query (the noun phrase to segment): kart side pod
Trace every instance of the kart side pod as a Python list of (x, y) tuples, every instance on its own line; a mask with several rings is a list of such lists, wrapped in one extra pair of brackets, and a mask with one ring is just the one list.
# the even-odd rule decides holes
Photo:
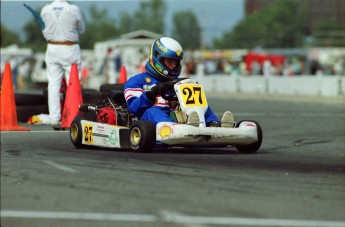
[(102, 123), (92, 121), (84, 120), (78, 115), (72, 122), (70, 129), (70, 136), (71, 140), (75, 147), (80, 148), (85, 148), (91, 146), (111, 148), (117, 148), (126, 149), (130, 148), (128, 139), (129, 131), (128, 127), (119, 126)]

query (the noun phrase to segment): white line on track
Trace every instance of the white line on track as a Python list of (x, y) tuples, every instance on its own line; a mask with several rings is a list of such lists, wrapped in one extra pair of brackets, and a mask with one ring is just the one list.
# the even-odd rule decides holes
[(123, 214), (101, 213), (90, 213), (68, 212), (31, 211), (1, 210), (0, 215), (3, 218), (24, 218), (47, 219), (64, 219), (83, 220), (106, 221), (140, 222), (161, 222), (186, 224), (195, 225), (201, 225), (205, 224), (212, 225), (232, 225), (255, 226), (287, 226), (291, 227), (295, 226), (314, 227), (345, 227), (345, 222), (337, 221), (302, 220), (278, 219), (252, 218), (221, 217), (199, 216), (190, 216), (178, 214), (170, 212), (166, 212), (162, 215), (138, 214)]
[(88, 220), (111, 221), (122, 221), (145, 222), (153, 222), (157, 221), (156, 216), (152, 215), (127, 214), (122, 214), (100, 213), (89, 213), (67, 212), (60, 212), (38, 211), (20, 211), (8, 210), (4, 210), (0, 212), (2, 218), (6, 217), (11, 218), (27, 218), (50, 219), (65, 219), (84, 220)]
[(56, 168), (65, 172), (74, 173), (78, 172), (76, 170), (71, 168), (57, 163), (52, 161), (46, 160), (44, 161), (43, 162), (48, 165)]

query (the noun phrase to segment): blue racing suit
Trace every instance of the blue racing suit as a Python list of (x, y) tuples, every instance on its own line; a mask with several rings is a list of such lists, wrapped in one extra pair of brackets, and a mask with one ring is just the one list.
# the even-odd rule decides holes
[[(169, 102), (160, 96), (157, 96), (155, 101), (150, 100), (147, 96), (146, 92), (156, 85), (160, 83), (157, 79), (146, 72), (145, 72), (132, 77), (125, 83), (124, 88), (124, 93), (126, 101), (129, 111), (136, 116), (141, 120), (147, 120), (152, 122), (156, 125), (160, 122), (174, 122), (169, 115), (172, 110), (171, 110), (169, 106)], [(216, 116), (208, 106), (205, 116), (206, 125), (213, 121), (219, 121)]]

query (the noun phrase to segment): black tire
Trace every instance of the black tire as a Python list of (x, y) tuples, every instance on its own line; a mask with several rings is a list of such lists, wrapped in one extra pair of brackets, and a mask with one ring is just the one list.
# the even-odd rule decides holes
[[(236, 147), (239, 152), (244, 153), (254, 153), (258, 151), (262, 143), (263, 134), (262, 131), (261, 126), (256, 121), (248, 120), (248, 122), (252, 122), (256, 124), (257, 126), (258, 141), (254, 143), (247, 145), (237, 145)], [(236, 128), (240, 127), (238, 126), (245, 120), (242, 120), (236, 124)], [(247, 121), (246, 119), (245, 121)]]
[(16, 106), (26, 106), (39, 105), (43, 105), (47, 104), (43, 93), (41, 94), (20, 93), (15, 93), (15, 100)]
[(133, 123), (130, 127), (129, 141), (130, 147), (133, 151), (138, 152), (148, 152), (152, 151), (155, 145), (156, 141), (156, 131), (155, 127), (153, 123), (149, 121), (144, 121), (141, 120), (133, 122)]
[(100, 92), (103, 92), (115, 90), (119, 90), (123, 92), (124, 90), (124, 84), (104, 84), (100, 86)]
[(83, 120), (84, 119), (80, 116), (76, 116), (72, 122), (70, 128), (70, 137), (71, 141), (76, 148), (84, 148), (87, 146), (82, 144), (82, 134), (83, 130), (81, 124), (81, 120)]
[(100, 93), (99, 95), (99, 92), (95, 89), (82, 89), (83, 104), (84, 103), (94, 103), (98, 101)]
[[(83, 103), (93, 103), (98, 101), (100, 93), (95, 89), (82, 89), (82, 93)], [(43, 102), (46, 104), (48, 104), (48, 90), (47, 88), (43, 90)], [(64, 90), (63, 93), (64, 99), (66, 95), (66, 90)]]
[(28, 122), (29, 118), (33, 116), (34, 115), (44, 114), (48, 114), (49, 113), (48, 106), (46, 105), (33, 105), (29, 106), (16, 106), (17, 118), (18, 121), (21, 122)]
[(44, 88), (43, 93), (43, 95), (45, 103), (47, 103), (48, 106), (48, 88), (46, 88), (48, 87)]

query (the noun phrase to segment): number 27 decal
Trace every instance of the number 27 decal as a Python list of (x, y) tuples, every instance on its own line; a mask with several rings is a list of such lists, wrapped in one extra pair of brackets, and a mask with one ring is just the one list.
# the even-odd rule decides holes
[(188, 106), (206, 106), (207, 104), (207, 103), (203, 89), (200, 85), (184, 85), (186, 86), (181, 85), (180, 89), (183, 100), (185, 105)]
[(85, 143), (89, 144), (93, 144), (93, 135), (92, 137), (93, 126), (90, 124), (85, 124), (84, 127), (84, 139)]

